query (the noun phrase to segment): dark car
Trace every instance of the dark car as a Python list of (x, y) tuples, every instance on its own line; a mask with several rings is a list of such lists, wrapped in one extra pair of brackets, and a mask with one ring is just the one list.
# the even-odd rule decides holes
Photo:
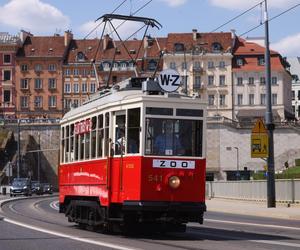
[(51, 184), (47, 183), (41, 183), (40, 186), (40, 192), (36, 193), (39, 194), (51, 194), (53, 193), (53, 189)]
[(10, 187), (10, 196), (13, 197), (11, 196), (21, 195), (30, 196), (32, 195), (31, 186), (31, 182), (29, 178), (14, 178)]
[(34, 194), (39, 194), (41, 190), (41, 186), (39, 182), (37, 181), (32, 181), (31, 184), (31, 190), (33, 194), (36, 193)]

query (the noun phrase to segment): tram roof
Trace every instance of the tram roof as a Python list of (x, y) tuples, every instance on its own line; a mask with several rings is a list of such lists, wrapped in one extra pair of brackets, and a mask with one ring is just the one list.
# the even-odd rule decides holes
[(158, 102), (158, 98), (165, 102), (174, 102), (189, 103), (206, 104), (198, 98), (194, 98), (186, 95), (170, 93), (150, 95), (146, 92), (144, 92), (140, 89), (122, 89), (117, 91), (112, 89), (101, 95), (98, 91), (90, 100), (89, 100), (81, 106), (73, 109), (66, 113), (61, 121), (63, 123), (69, 120), (78, 119), (84, 114), (92, 113), (98, 110), (102, 110), (116, 106), (138, 102), (145, 101), (153, 101)]

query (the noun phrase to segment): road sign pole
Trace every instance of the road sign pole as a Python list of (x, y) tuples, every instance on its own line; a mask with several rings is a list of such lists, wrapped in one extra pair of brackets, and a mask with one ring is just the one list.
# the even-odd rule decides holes
[(267, 178), (267, 205), (270, 209), (270, 207), (276, 207), (275, 186), (274, 162), (274, 150), (273, 131), (275, 127), (273, 121), (272, 113), (271, 90), (271, 68), (270, 61), (269, 38), (268, 16), (267, 5), (267, 0), (265, 0), (265, 29), (265, 63), (266, 85), (266, 90), (267, 98), (265, 118), (269, 137), (269, 148), (268, 152), (269, 152), (267, 160), (268, 171)]

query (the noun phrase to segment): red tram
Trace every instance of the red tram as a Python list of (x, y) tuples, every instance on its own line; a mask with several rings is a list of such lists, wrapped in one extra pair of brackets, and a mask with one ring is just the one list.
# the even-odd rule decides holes
[(200, 99), (178, 94), (146, 91), (141, 84), (137, 88), (137, 79), (129, 79), (125, 88), (114, 88), (98, 93), (83, 105), (68, 112), (61, 121), (61, 157), (59, 169), (59, 194), (60, 212), (64, 213), (70, 222), (75, 222), (83, 226), (88, 225), (102, 228), (107, 231), (114, 230), (114, 225), (123, 227), (140, 224), (159, 225), (168, 230), (177, 230), (183, 231), (187, 222), (196, 222), (203, 223), (203, 215), (206, 210), (205, 199), (205, 181), (206, 161), (205, 156), (206, 106)]

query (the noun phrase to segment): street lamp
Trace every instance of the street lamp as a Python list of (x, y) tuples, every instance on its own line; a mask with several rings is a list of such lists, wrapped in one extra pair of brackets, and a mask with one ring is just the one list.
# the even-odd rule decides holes
[[(236, 160), (236, 168), (237, 172), (236, 175), (236, 179), (239, 180), (240, 173), (239, 172), (239, 148), (237, 147), (233, 147), (234, 149), (236, 149), (236, 157), (237, 155)], [(232, 147), (227, 147), (226, 148), (227, 151), (232, 151), (232, 148)]]

